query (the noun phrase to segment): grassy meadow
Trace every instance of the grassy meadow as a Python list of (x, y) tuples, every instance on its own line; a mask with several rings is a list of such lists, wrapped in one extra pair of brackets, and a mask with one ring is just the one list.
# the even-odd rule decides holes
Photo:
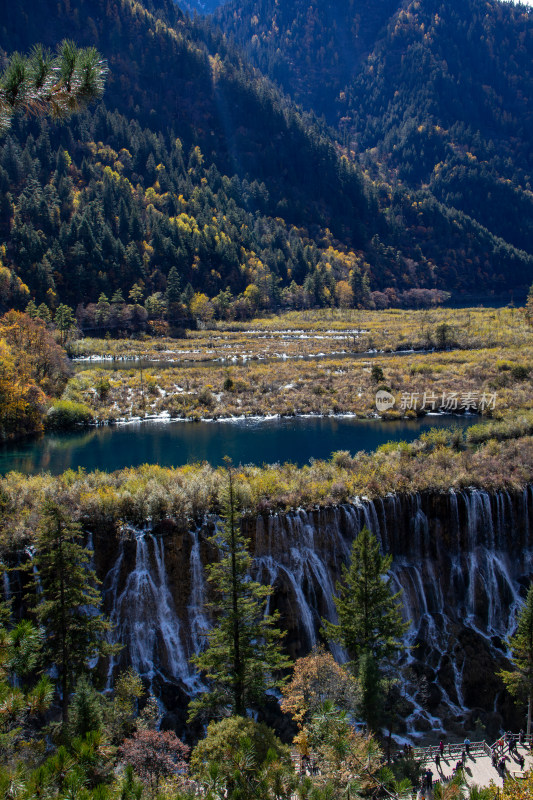
[[(190, 332), (187, 339), (105, 340), (87, 339), (70, 343), (70, 352), (78, 356), (110, 359), (103, 369), (94, 364), (85, 370), (81, 361), (66, 388), (62, 399), (88, 405), (96, 421), (105, 422), (163, 414), (182, 419), (220, 418), (248, 416), (315, 414), (355, 414), (362, 417), (376, 416), (375, 394), (378, 389), (388, 390), (395, 398), (395, 405), (382, 416), (394, 419), (413, 416), (440, 408), (443, 398), (455, 393), (455, 401), (448, 401), (448, 411), (479, 411), (499, 419), (529, 410), (533, 361), (533, 335), (519, 309), (485, 309), (402, 311), (305, 311), (254, 320), (247, 324), (219, 324), (214, 329)], [(141, 370), (116, 359), (126, 358), (157, 362)]]

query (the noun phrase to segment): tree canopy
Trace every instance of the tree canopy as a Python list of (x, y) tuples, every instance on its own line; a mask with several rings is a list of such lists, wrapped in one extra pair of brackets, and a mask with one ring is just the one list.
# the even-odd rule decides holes
[(290, 663), (282, 651), (283, 634), (276, 626), (279, 618), (277, 614), (265, 613), (268, 598), (272, 593), (272, 588), (251, 579), (252, 560), (245, 537), (241, 531), (235, 483), (235, 470), (227, 460), (227, 483), (223, 502), (222, 525), (209, 540), (219, 553), (219, 560), (207, 565), (208, 581), (214, 598), (207, 604), (214, 625), (206, 634), (207, 643), (205, 649), (191, 659), (207, 680), (209, 689), (190, 703), (190, 718), (205, 715), (209, 717), (225, 716), (229, 713), (245, 717), (248, 710), (262, 706), (267, 691), (281, 685), (281, 673)]
[(518, 616), (516, 631), (509, 641), (513, 670), (504, 670), (500, 674), (510, 692), (518, 699), (527, 702), (527, 734), (531, 734), (531, 729), (533, 709), (533, 584), (530, 584), (525, 603)]

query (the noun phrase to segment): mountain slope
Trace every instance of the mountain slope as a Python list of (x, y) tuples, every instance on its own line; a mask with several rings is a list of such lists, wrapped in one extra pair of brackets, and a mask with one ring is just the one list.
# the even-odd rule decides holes
[(13, 7), (0, 34), (0, 45), (27, 49), (39, 39), (48, 46), (67, 34), (79, 43), (92, 42), (109, 61), (110, 73), (105, 99), (106, 106), (135, 119), (155, 132), (165, 133), (171, 128), (187, 147), (199, 144), (206, 159), (227, 173), (265, 181), (272, 196), (271, 212), (276, 212), (279, 202), (284, 215), (291, 213), (293, 222), (324, 224), (354, 243), (362, 244), (365, 234), (361, 227), (373, 223), (375, 215), (364, 196), (363, 185), (357, 171), (339, 159), (333, 147), (280, 97), (266, 81), (225, 50), (220, 38), (208, 36), (186, 21), (177, 9), (163, 2), (151, 13), (133, 0), (119, 0), (111, 10), (105, 0), (78, 0), (70, 12), (70, 0), (63, 0), (63, 8), (52, 0), (45, 0), (33, 9), (31, 2), (22, 9), (17, 5)]
[[(112, 6), (104, 0), (35, 0), (11, 6), (0, 27), (0, 47), (27, 51), (37, 39), (50, 46), (67, 34), (81, 45), (94, 44), (109, 61), (110, 73), (104, 104), (68, 127), (20, 121), (0, 144), (0, 231), (5, 251), (2, 256), (15, 296), (22, 278), (38, 302), (52, 292), (58, 302), (97, 302), (100, 292), (129, 291), (133, 283), (140, 283), (145, 297), (165, 291), (170, 268), (177, 267), (183, 287), (215, 295), (228, 287), (234, 296), (250, 287), (248, 308), (341, 303), (369, 304), (374, 301), (369, 291), (391, 289), (379, 302), (419, 287), (467, 292), (523, 288), (533, 275), (533, 258), (503, 241), (466, 214), (449, 208), (426, 189), (392, 186), (386, 161), (368, 160), (366, 177), (311, 116), (302, 114), (225, 41), (220, 32), (205, 21), (192, 22), (166, 0), (147, 0), (145, 6), (131, 0), (119, 0)], [(369, 24), (375, 38), (382, 17)]]
[(225, 0), (180, 0), (177, 4), (182, 10), (187, 12), (192, 15), (195, 13), (202, 15), (213, 13)]
[(493, 0), (416, 0), (375, 4), (367, 0), (318, 3), (308, 0), (276, 3), (272, 0), (237, 0), (218, 10), (215, 19), (245, 48), (252, 60), (281, 84), (292, 96), (337, 127), (339, 141), (353, 153), (378, 180), (415, 191), (422, 189), (448, 208), (465, 213), (497, 237), (532, 254), (533, 250), (533, 148), (530, 132), (533, 126), (533, 10)]
[(330, 122), (335, 122), (342, 109), (340, 94), (355, 78), (362, 61), (372, 50), (380, 33), (401, 4), (401, 0), (382, 0), (372, 3), (359, 0), (296, 0), (233, 0), (216, 10), (214, 19), (248, 54), (255, 65), (277, 82), (299, 103), (327, 117)]

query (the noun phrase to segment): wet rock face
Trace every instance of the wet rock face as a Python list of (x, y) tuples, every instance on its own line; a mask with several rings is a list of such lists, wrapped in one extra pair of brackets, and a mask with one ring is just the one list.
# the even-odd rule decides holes
[[(280, 612), (288, 651), (293, 658), (306, 654), (320, 639), (321, 618), (334, 619), (333, 593), (353, 540), (365, 524), (379, 537), (383, 551), (393, 553), (391, 579), (394, 589), (403, 591), (403, 615), (412, 622), (407, 641), (409, 648), (402, 659), (406, 730), (434, 730), (439, 718), (448, 729), (472, 726), (476, 720), (494, 728), (498, 723), (516, 726), (516, 710), (495, 673), (506, 665), (504, 638), (533, 572), (533, 492), (531, 487), (522, 493), (489, 493), (478, 490), (385, 497), (374, 501), (360, 500), (339, 507), (244, 518), (243, 528), (255, 557), (256, 578), (275, 587), (269, 608)], [(126, 644), (116, 663), (132, 663), (169, 703), (173, 692), (161, 688), (163, 682), (176, 687), (174, 695), (182, 697), (198, 688), (198, 680), (187, 659), (202, 645), (203, 633), (209, 624), (203, 609), (207, 591), (203, 566), (217, 556), (206, 540), (215, 527), (212, 519), (193, 531), (179, 529), (171, 519), (149, 528), (118, 533), (104, 525), (94, 531), (95, 566), (104, 583), (106, 607), (117, 627), (117, 637)], [(182, 714), (168, 707), (169, 714), (181, 720)], [(345, 658), (340, 648), (335, 648), (336, 658)]]

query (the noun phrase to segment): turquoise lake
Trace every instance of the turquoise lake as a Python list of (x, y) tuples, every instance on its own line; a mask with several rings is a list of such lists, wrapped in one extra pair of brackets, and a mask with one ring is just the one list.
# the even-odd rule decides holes
[(214, 465), (220, 465), (227, 454), (235, 464), (263, 464), (289, 461), (301, 466), (311, 458), (325, 459), (338, 450), (347, 450), (352, 454), (361, 450), (371, 451), (389, 441), (411, 441), (432, 427), (466, 427), (477, 422), (480, 418), (443, 415), (435, 415), (412, 421), (363, 420), (347, 417), (297, 417), (208, 422), (147, 421), (93, 428), (72, 434), (50, 435), (0, 448), (0, 474), (14, 469), (27, 475), (46, 471), (55, 474), (81, 467), (88, 471), (98, 469), (110, 471), (146, 463), (157, 463), (163, 466), (177, 466), (206, 460)]

